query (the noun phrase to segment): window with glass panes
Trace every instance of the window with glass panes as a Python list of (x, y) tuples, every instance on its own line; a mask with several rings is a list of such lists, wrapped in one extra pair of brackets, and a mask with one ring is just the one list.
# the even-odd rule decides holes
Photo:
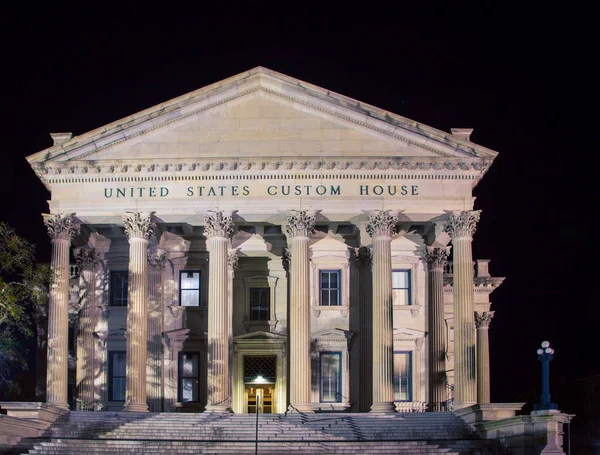
[(127, 306), (128, 300), (128, 271), (110, 271), (110, 306)]
[(183, 402), (195, 402), (199, 401), (199, 353), (195, 352), (179, 352), (179, 363), (178, 374), (179, 378), (178, 397), (178, 401)]
[(270, 288), (250, 288), (250, 320), (255, 321), (268, 321), (270, 317)]
[(412, 382), (411, 359), (411, 352), (401, 352), (394, 352), (393, 365), (393, 374), (394, 396), (394, 401), (412, 401)]
[(339, 270), (334, 271), (330, 270), (320, 270), (320, 305), (325, 306), (336, 306), (340, 305), (341, 293), (341, 275)]
[(342, 381), (341, 374), (341, 352), (322, 352), (320, 355), (320, 402), (341, 402), (342, 395), (341, 394)]
[(179, 301), (181, 306), (200, 306), (200, 271), (196, 270), (191, 270), (189, 271), (180, 271), (180, 279), (179, 283), (180, 287), (180, 297)]
[(126, 351), (109, 351), (109, 401), (125, 401), (126, 381)]
[(393, 304), (396, 305), (411, 305), (411, 270), (392, 270), (392, 282)]

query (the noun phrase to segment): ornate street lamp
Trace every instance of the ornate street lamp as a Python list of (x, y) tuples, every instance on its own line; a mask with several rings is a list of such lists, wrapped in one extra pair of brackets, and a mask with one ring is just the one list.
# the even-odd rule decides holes
[(550, 347), (550, 343), (544, 340), (541, 344), (541, 348), (537, 350), (538, 358), (542, 363), (542, 385), (541, 404), (534, 404), (534, 410), (546, 410), (557, 409), (557, 404), (552, 403), (550, 402), (549, 381), (549, 362), (553, 359), (554, 350)]

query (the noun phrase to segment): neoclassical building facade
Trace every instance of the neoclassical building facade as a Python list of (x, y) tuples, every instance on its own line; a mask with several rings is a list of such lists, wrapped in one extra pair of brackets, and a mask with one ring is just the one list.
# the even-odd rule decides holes
[(49, 213), (43, 216), (52, 242), (52, 266), (55, 272), (48, 312), (46, 402), (58, 407), (94, 410), (218, 412), (316, 412), (320, 411), (393, 412), (397, 409), (438, 410), (490, 402), (488, 331), (492, 317), (489, 295), (503, 280), (490, 276), (487, 260), (473, 261), (471, 243), (481, 211), (474, 210), (473, 190), (498, 153), (470, 142), (470, 129), (455, 129), (449, 134), (293, 78), (259, 67), (75, 137), (68, 133), (52, 134), (55, 145), (27, 158), (50, 192)]

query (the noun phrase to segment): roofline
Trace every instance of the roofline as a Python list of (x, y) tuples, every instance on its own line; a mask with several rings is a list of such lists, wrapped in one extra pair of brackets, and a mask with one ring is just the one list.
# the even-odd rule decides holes
[[(100, 148), (108, 147), (115, 143), (127, 140), (129, 136), (118, 133), (166, 115), (166, 121), (172, 121), (167, 114), (183, 109), (189, 104), (205, 99), (210, 100), (212, 94), (217, 97), (219, 90), (237, 85), (243, 87), (243, 82), (257, 75), (259, 82), (258, 87), (263, 87), (283, 82), (300, 94), (330, 100), (335, 100), (340, 107), (347, 112), (360, 115), (369, 120), (403, 130), (410, 134), (420, 136), (426, 140), (434, 140), (442, 148), (451, 147), (493, 161), (498, 153), (487, 148), (459, 138), (453, 135), (337, 93), (263, 67), (259, 66), (248, 71), (243, 72), (159, 104), (49, 147), (26, 158), (30, 164), (43, 162), (92, 144), (98, 149), (97, 142), (112, 135), (117, 135), (114, 141), (109, 141)], [(157, 127), (162, 125), (164, 121), (150, 126)], [(180, 116), (173, 116), (174, 120)]]

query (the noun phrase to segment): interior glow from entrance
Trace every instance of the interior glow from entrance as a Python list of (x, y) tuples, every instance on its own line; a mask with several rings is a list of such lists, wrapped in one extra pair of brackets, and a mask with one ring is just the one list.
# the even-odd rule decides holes
[(267, 383), (267, 381), (263, 376), (259, 375), (254, 379), (254, 383), (262, 384)]

